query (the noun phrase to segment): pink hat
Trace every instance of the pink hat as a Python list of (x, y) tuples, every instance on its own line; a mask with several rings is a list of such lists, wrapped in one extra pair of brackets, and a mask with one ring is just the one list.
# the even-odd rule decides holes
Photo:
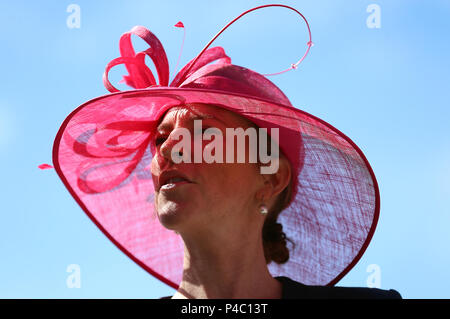
[[(53, 154), (54, 167), (67, 189), (89, 217), (111, 241), (133, 260), (151, 274), (174, 288), (181, 282), (183, 263), (183, 243), (180, 237), (160, 224), (154, 210), (154, 188), (149, 166), (153, 155), (150, 145), (154, 130), (161, 116), (170, 108), (191, 103), (211, 104), (229, 110), (246, 118), (263, 128), (279, 128), (279, 146), (293, 167), (293, 198), (290, 205), (278, 217), (285, 233), (296, 245), (291, 249), (289, 261), (284, 264), (269, 264), (269, 269), (273, 276), (285, 276), (305, 284), (316, 285), (334, 285), (358, 262), (367, 247), (376, 227), (380, 208), (378, 187), (373, 171), (360, 149), (346, 136), (334, 127), (318, 118), (294, 107), (280, 89), (264, 76), (249, 69), (234, 65), (221, 47), (207, 49), (212, 40), (200, 54), (183, 68), (169, 85), (169, 65), (163, 46), (153, 33), (143, 27), (135, 27), (120, 38), (120, 57), (109, 63), (104, 74), (105, 87), (112, 93), (91, 100), (76, 108), (63, 122), (54, 141)], [(111, 67), (124, 63), (129, 73), (123, 80), (135, 90), (119, 92), (106, 78)], [(149, 44), (150, 48), (135, 54), (131, 44), (131, 34), (139, 36)], [(158, 77), (158, 86), (153, 74), (145, 64), (146, 54), (153, 60)], [(303, 16), (295, 9), (282, 5), (265, 5), (245, 11), (238, 18), (251, 11), (268, 6), (286, 7)], [(305, 57), (312, 44), (309, 40), (306, 55), (293, 68)]]

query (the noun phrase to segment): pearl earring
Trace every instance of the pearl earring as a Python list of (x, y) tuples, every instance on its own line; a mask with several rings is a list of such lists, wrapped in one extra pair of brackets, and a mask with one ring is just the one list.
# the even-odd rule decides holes
[(266, 205), (262, 204), (260, 207), (260, 213), (265, 215), (266, 214), (268, 213), (268, 209)]

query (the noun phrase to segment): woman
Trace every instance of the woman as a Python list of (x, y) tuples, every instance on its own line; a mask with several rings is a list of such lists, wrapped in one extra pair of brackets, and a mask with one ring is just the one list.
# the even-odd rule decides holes
[[(237, 163), (237, 155), (240, 150), (236, 149), (234, 163), (225, 163), (225, 154), (221, 163), (186, 163), (174, 164), (172, 160), (172, 147), (180, 141), (171, 134), (181, 127), (192, 131), (194, 118), (204, 117), (202, 124), (221, 130), (225, 146), (226, 128), (247, 130), (254, 127), (251, 122), (229, 111), (208, 105), (195, 105), (183, 107), (176, 107), (169, 110), (158, 127), (158, 131), (155, 135), (155, 146), (156, 150), (151, 167), (155, 189), (155, 204), (159, 219), (163, 226), (180, 234), (185, 245), (184, 255), (183, 280), (174, 298), (186, 296), (196, 298), (281, 298), (281, 284), (271, 276), (266, 264), (272, 260), (285, 261), (289, 257), (282, 231), (277, 229), (276, 216), (286, 203), (291, 173), (289, 162), (282, 156), (276, 174), (264, 175), (260, 173), (260, 163)], [(247, 160), (249, 157), (249, 146), (245, 150)], [(178, 179), (171, 183), (174, 178)]]
[[(70, 114), (63, 123), (55, 139), (53, 157), (55, 168), (63, 182), (80, 206), (112, 242), (137, 263), (155, 277), (178, 290), (173, 298), (248, 298), (399, 297), (399, 293), (365, 288), (339, 288), (333, 287), (359, 260), (367, 247), (375, 229), (379, 212), (379, 193), (375, 177), (363, 153), (349, 138), (327, 123), (294, 107), (280, 89), (264, 76), (249, 69), (234, 65), (221, 47), (208, 48), (212, 41), (169, 82), (168, 61), (161, 43), (151, 32), (143, 27), (136, 27), (123, 35), (120, 41), (121, 56), (108, 64), (104, 77), (104, 85), (112, 93), (86, 102)], [(257, 129), (257, 137), (271, 136), (244, 147), (227, 143), (228, 129)], [(123, 80), (136, 90), (120, 92), (108, 81), (108, 72), (113, 66), (124, 63), (129, 73)], [(150, 49), (135, 54), (130, 38), (133, 33), (148, 42)], [(145, 62), (145, 55), (150, 56), (158, 74), (159, 85)], [(239, 16), (262, 7), (279, 6), (293, 10), (304, 18), (296, 9), (282, 5), (266, 5), (249, 10)], [(247, 160), (241, 163), (238, 153), (244, 150)], [(258, 161), (249, 160), (256, 147)], [(196, 130), (196, 121), (201, 121), (205, 129)], [(293, 68), (304, 58), (312, 45), (310, 36), (305, 55)], [(188, 160), (199, 155), (204, 161)], [(222, 139), (223, 155), (217, 146)], [(230, 155), (230, 161), (216, 161)], [(271, 149), (264, 158), (262, 149)]]

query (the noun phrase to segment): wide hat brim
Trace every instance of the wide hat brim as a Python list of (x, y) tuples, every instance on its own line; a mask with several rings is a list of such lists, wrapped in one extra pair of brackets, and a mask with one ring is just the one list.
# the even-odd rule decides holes
[(285, 276), (308, 285), (334, 285), (358, 262), (371, 240), (378, 220), (380, 205), (378, 186), (373, 172), (363, 153), (348, 137), (326, 122), (299, 109), (246, 95), (195, 88), (154, 87), (110, 94), (90, 100), (77, 108), (65, 119), (56, 136), (53, 148), (53, 161), (56, 171), (71, 194), (89, 217), (109, 239), (129, 257), (152, 275), (176, 289), (182, 280), (183, 258), (183, 243), (181, 237), (160, 225), (154, 207), (154, 188), (150, 171), (152, 130), (162, 114), (171, 107), (194, 103), (206, 103), (227, 109), (245, 117), (262, 127), (280, 127), (280, 150), (289, 153), (291, 162), (294, 153), (289, 148), (289, 140), (302, 139), (302, 148), (298, 150), (298, 162), (301, 167), (296, 179), (295, 195), (289, 207), (282, 212), (278, 218), (287, 236), (296, 244), (290, 248), (290, 261), (281, 265), (271, 263), (268, 268), (273, 276)]

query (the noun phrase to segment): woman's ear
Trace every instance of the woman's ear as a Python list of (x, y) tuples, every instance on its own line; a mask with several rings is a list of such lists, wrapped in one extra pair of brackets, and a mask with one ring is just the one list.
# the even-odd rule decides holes
[(265, 201), (270, 200), (274, 198), (284, 190), (289, 184), (291, 177), (291, 167), (289, 162), (284, 155), (280, 155), (278, 160), (279, 162), (278, 168), (276, 172), (272, 174), (261, 174), (264, 182), (264, 186), (258, 193), (258, 199)]

